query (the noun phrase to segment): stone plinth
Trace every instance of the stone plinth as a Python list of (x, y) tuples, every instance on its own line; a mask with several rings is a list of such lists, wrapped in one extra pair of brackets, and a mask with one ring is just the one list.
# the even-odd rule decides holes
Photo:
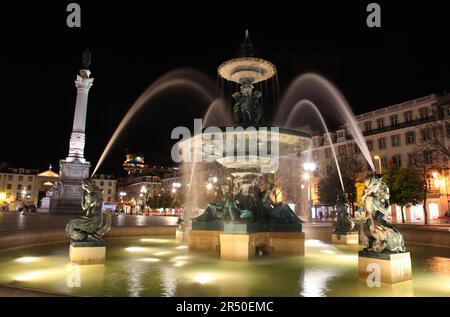
[(268, 234), (270, 239), (269, 242), (270, 247), (273, 248), (273, 253), (281, 255), (304, 255), (305, 233), (301, 232), (270, 232)]
[(220, 234), (220, 256), (222, 260), (230, 260), (247, 261), (251, 259), (255, 255), (255, 251), (252, 247), (253, 243), (251, 238), (252, 234)]
[(332, 236), (332, 242), (333, 244), (352, 245), (358, 245), (359, 243), (359, 236), (358, 232), (348, 232), (344, 234), (339, 234), (333, 233)]
[(70, 247), (70, 262), (82, 265), (105, 264), (106, 246), (102, 242), (94, 243), (86, 242), (88, 243), (78, 242), (71, 242)]
[(280, 255), (304, 255), (304, 246), (305, 234), (301, 232), (259, 232), (255, 233), (220, 233), (220, 256), (222, 260), (247, 261), (256, 256), (257, 249), (264, 250), (264, 252)]
[(359, 278), (367, 279), (370, 274), (374, 274), (375, 279), (378, 273), (382, 283), (392, 284), (409, 280), (412, 278), (411, 261), (410, 254), (409, 252), (399, 253), (380, 253), (361, 251), (358, 254)]
[(219, 231), (207, 230), (189, 230), (189, 234), (188, 243), (190, 251), (204, 251), (215, 252), (219, 250), (219, 243), (220, 245), (219, 236)]

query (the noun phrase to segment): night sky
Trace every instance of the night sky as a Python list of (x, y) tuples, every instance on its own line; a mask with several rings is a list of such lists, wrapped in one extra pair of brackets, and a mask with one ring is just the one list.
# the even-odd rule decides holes
[[(2, 2), (0, 68), (2, 73), (1, 96), (1, 121), (2, 145), (0, 151), (0, 162), (7, 162), (9, 166), (46, 169), (49, 163), (58, 166), (59, 159), (66, 157), (74, 112), (76, 92), (74, 81), (81, 64), (81, 54), (88, 46), (93, 53), (91, 69), (94, 84), (90, 91), (88, 107), (86, 157), (94, 166), (117, 125), (138, 96), (161, 75), (180, 67), (194, 68), (205, 73), (215, 83), (217, 66), (226, 60), (237, 56), (245, 29), (249, 30), (259, 56), (272, 61), (277, 67), (282, 92), (296, 76), (309, 71), (319, 72), (337, 85), (347, 98), (356, 114), (433, 93), (440, 93), (450, 88), (450, 56), (447, 49), (450, 29), (445, 8), (427, 1), (419, 4), (409, 1), (378, 1), (382, 8), (382, 29), (370, 29), (365, 25), (367, 1), (338, 1), (307, 4), (303, 1), (245, 1), (214, 1), (209, 5), (199, 1), (165, 1), (161, 4), (155, 1), (121, 1), (81, 1), (82, 24), (80, 30), (66, 27), (66, 6), (70, 1), (41, 2), (32, 4), (19, 3), (10, 8)], [(116, 145), (100, 172), (120, 173), (120, 166), (127, 148), (144, 153), (147, 163), (170, 165), (171, 131), (176, 125), (192, 126), (193, 117), (202, 118), (206, 104), (188, 91), (177, 91), (160, 96), (140, 114)]]

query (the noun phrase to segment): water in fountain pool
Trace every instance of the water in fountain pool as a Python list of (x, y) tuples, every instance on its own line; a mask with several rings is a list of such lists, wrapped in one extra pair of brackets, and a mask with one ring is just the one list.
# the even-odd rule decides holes
[[(68, 264), (67, 244), (53, 244), (12, 249), (0, 252), (0, 284), (17, 286), (76, 295), (101, 296), (350, 296), (450, 296), (450, 276), (448, 270), (448, 264), (450, 260), (450, 249), (429, 247), (410, 246), (414, 274), (412, 280), (394, 285), (383, 285), (379, 288), (369, 288), (363, 280), (359, 280), (357, 274), (357, 249), (351, 247), (331, 245), (318, 240), (306, 240), (306, 256), (280, 257), (262, 257), (249, 262), (235, 262), (221, 261), (216, 253), (209, 254), (190, 252), (169, 237), (149, 237), (145, 239), (133, 238), (107, 240), (108, 249), (106, 265), (81, 266), (80, 287), (69, 287), (67, 281), (75, 269)], [(25, 258), (34, 261), (18, 261)]]

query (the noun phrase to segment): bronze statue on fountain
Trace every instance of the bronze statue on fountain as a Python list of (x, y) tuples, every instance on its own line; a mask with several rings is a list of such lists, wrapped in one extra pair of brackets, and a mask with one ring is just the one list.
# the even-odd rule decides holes
[(112, 216), (110, 212), (102, 212), (102, 207), (103, 203), (102, 192), (90, 179), (84, 179), (82, 182), (82, 188), (84, 192), (82, 196), (82, 209), (86, 211), (86, 215), (81, 217), (81, 219), (74, 219), (69, 222), (66, 227), (66, 232), (72, 243), (78, 245), (82, 244), (86, 245), (103, 244), (102, 238), (104, 234), (110, 230)]
[(355, 224), (349, 212), (350, 204), (348, 198), (348, 194), (344, 192), (345, 193), (338, 194), (336, 204), (337, 213), (335, 222), (333, 218), (333, 233), (337, 235), (339, 240), (341, 235), (345, 235), (353, 230), (355, 226)]
[(261, 190), (258, 185), (254, 185), (249, 188), (248, 194), (244, 195), (239, 190), (233, 195), (228, 184), (221, 186), (223, 195), (222, 199), (216, 203), (209, 203), (204, 213), (197, 217), (192, 219), (192, 229), (221, 230), (227, 231), (227, 225), (233, 227), (238, 226), (245, 228), (246, 232), (277, 231), (289, 232), (302, 230), (301, 221), (290, 207), (286, 204), (273, 202), (271, 195), (275, 190), (275, 184), (270, 183), (265, 190)]
[(399, 253), (406, 252), (404, 240), (400, 232), (387, 221), (387, 217), (389, 206), (390, 206), (389, 201), (390, 196), (388, 187), (381, 177), (381, 175), (371, 174), (365, 180), (365, 184), (363, 197), (362, 197), (364, 209), (366, 213), (366, 221), (363, 225), (363, 231), (367, 239), (367, 244), (364, 252), (377, 253)]

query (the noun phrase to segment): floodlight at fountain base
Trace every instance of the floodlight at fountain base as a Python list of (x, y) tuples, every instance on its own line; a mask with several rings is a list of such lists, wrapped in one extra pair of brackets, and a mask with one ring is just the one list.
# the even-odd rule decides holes
[(70, 245), (69, 259), (71, 263), (75, 263), (81, 265), (85, 265), (104, 264), (105, 262), (106, 251), (106, 247), (103, 242), (97, 242), (93, 243), (89, 242), (74, 242), (72, 241)]
[(305, 234), (302, 232), (257, 232), (253, 233), (220, 233), (220, 256), (222, 260), (241, 261), (248, 261), (257, 256), (266, 253), (266, 254), (283, 255), (304, 255)]
[(364, 251), (360, 251), (358, 254), (359, 277), (366, 280), (370, 279), (374, 281), (378, 279), (383, 283), (392, 284), (407, 281), (412, 279), (411, 258), (409, 252), (397, 253), (379, 253)]
[(343, 234), (339, 234), (333, 233), (332, 236), (332, 244), (345, 245), (359, 245), (359, 236), (358, 232), (348, 232)]

